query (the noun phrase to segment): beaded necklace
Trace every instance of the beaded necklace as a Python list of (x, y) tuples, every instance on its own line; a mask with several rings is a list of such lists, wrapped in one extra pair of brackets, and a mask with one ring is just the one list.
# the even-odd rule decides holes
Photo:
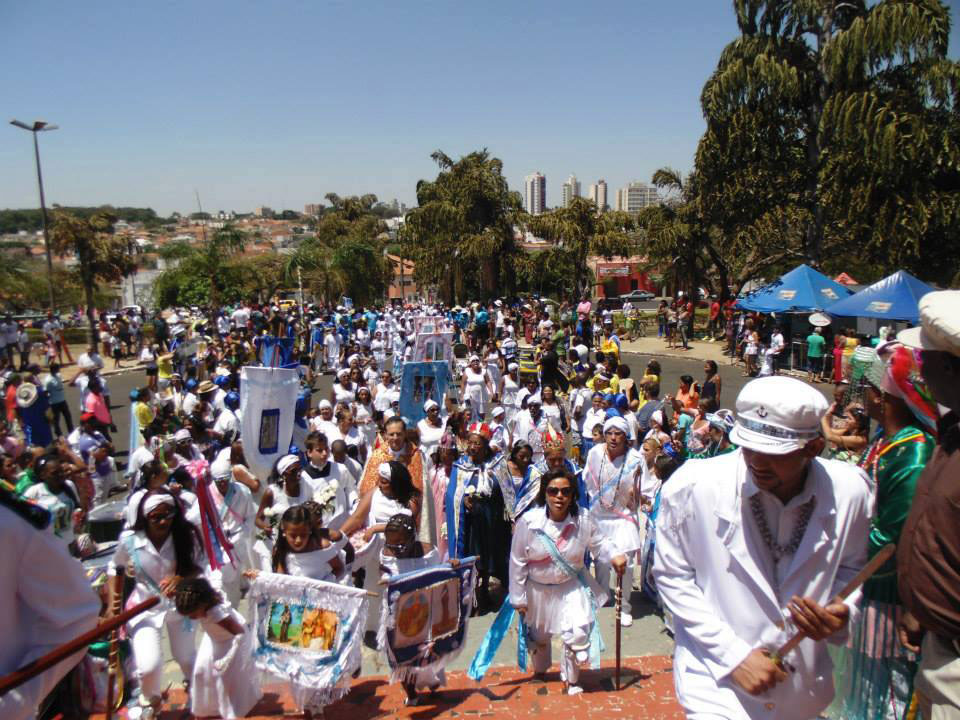
[(749, 498), (751, 510), (764, 543), (770, 552), (774, 564), (773, 583), (775, 588), (779, 594), (779, 582), (777, 576), (777, 567), (782, 557), (794, 555), (799, 547), (812, 515), (816, 498), (812, 497), (799, 508), (799, 513), (795, 527), (789, 541), (786, 545), (781, 545), (775, 541), (767, 521), (762, 505), (760, 493), (756, 493)]
[(619, 492), (622, 476), (627, 464), (627, 452), (623, 456), (623, 462), (617, 475), (615, 488), (609, 503), (604, 501), (604, 494), (605, 486), (603, 480), (603, 470), (607, 457), (607, 452), (605, 448), (598, 473), (598, 500), (600, 504), (604, 509), (611, 510), (614, 508), (615, 502)]

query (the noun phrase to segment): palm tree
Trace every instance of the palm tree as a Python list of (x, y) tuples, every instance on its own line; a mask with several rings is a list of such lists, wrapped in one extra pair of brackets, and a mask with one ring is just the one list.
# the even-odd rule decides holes
[(117, 283), (134, 268), (134, 263), (128, 251), (127, 243), (113, 235), (113, 227), (117, 217), (108, 212), (98, 212), (87, 218), (80, 218), (58, 209), (54, 214), (54, 220), (51, 234), (51, 247), (58, 255), (75, 254), (78, 264), (77, 271), (83, 288), (91, 343), (95, 345), (99, 342), (99, 334), (94, 317), (95, 299), (95, 290), (97, 282)]
[(224, 290), (228, 287), (227, 279), (231, 274), (226, 272), (233, 260), (242, 253), (247, 239), (243, 232), (229, 224), (217, 230), (209, 237), (205, 237), (199, 244), (175, 243), (168, 245), (161, 253), (163, 259), (177, 261), (177, 265), (165, 271), (158, 280), (161, 287), (167, 279), (184, 273), (203, 279), (208, 293), (208, 301), (215, 315), (219, 310)]

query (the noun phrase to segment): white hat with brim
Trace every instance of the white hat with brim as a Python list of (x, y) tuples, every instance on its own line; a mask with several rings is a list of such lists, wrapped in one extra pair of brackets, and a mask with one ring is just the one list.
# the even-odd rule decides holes
[(784, 455), (800, 449), (820, 435), (820, 420), (828, 409), (827, 400), (818, 390), (797, 379), (784, 376), (771, 376), (753, 380), (744, 386), (736, 401), (737, 419), (729, 439), (738, 446), (764, 454), (773, 455)]
[(897, 338), (904, 346), (927, 351), (938, 351), (960, 356), (960, 291), (937, 291), (928, 293), (921, 298), (918, 305), (921, 323), (920, 327), (909, 328), (899, 332)]
[(36, 401), (38, 397), (38, 389), (35, 384), (28, 382), (23, 382), (17, 387), (16, 394), (16, 405), (20, 408), (26, 409), (31, 407)]

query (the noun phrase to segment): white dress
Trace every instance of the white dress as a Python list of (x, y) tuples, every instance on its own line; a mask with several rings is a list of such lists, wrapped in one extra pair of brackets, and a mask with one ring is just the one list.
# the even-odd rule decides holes
[[(584, 568), (584, 554), (588, 548), (595, 558), (609, 562), (609, 546), (604, 535), (593, 521), (589, 512), (581, 508), (578, 516), (569, 516), (559, 523), (549, 518), (545, 507), (534, 507), (516, 521), (511, 548), (509, 574), (509, 600), (514, 607), (527, 606), (525, 622), (531, 627), (544, 633), (559, 634), (574, 628), (588, 627), (594, 622), (589, 599), (577, 578), (571, 578), (555, 564), (546, 548), (537, 537), (537, 531), (542, 531), (553, 540), (566, 563), (578, 572)], [(584, 571), (583, 575), (600, 608), (606, 602), (607, 594)]]
[(258, 529), (257, 538), (253, 546), (253, 550), (259, 561), (260, 569), (267, 572), (272, 572), (272, 553), (276, 534), (282, 514), (290, 507), (301, 504), (306, 501), (312, 499), (315, 489), (313, 482), (308, 482), (301, 474), (300, 485), (300, 493), (296, 496), (288, 496), (283, 485), (272, 486), (273, 504), (265, 512), (275, 531), (269, 536), (263, 531)]
[[(374, 489), (365, 528), (386, 523), (394, 514), (403, 514), (412, 515), (412, 511), (396, 500), (385, 496), (378, 487)], [(356, 554), (353, 566), (357, 568), (363, 567), (371, 558), (379, 555), (383, 545), (383, 533), (376, 533), (367, 543), (362, 542), (363, 533), (359, 531), (353, 535), (351, 540), (355, 544)], [(358, 538), (355, 542), (352, 538)]]
[(340, 555), (342, 545), (332, 544), (327, 547), (307, 552), (298, 553), (288, 552), (285, 562), (288, 574), (298, 576), (307, 577), (311, 579), (337, 583), (338, 579), (330, 565), (332, 559)]
[(445, 431), (445, 422), (442, 421), (439, 427), (433, 425), (425, 418), (418, 422), (417, 426), (420, 436), (420, 446), (425, 457), (429, 461), (434, 451), (436, 450)]
[(378, 367), (382, 370), (385, 366), (386, 358), (385, 342), (383, 340), (375, 339), (371, 342), (371, 350)]
[(472, 367), (468, 366), (464, 369), (464, 376), (466, 380), (466, 398), (470, 400), (473, 411), (478, 414), (486, 414), (489, 397), (486, 379), (486, 371), (482, 369), (478, 372), (473, 371)]
[(642, 548), (642, 540), (637, 512), (642, 487), (648, 483), (649, 472), (642, 454), (638, 450), (631, 448), (614, 460), (610, 460), (605, 443), (593, 447), (588, 454), (583, 474), (585, 485), (590, 498), (591, 517), (616, 551), (627, 555)]
[(338, 404), (343, 403), (349, 406), (351, 404), (355, 401), (356, 393), (356, 387), (351, 383), (349, 388), (346, 388), (338, 382), (333, 384), (333, 389), (335, 397), (335, 405)]
[(372, 404), (368, 405), (364, 405), (358, 401), (354, 403), (353, 408), (354, 419), (358, 430), (363, 438), (365, 444), (368, 449), (373, 447), (376, 439), (377, 428), (373, 418), (373, 409)]
[(495, 389), (498, 385), (500, 377), (499, 354), (497, 353), (489, 353), (485, 360), (485, 366), (494, 387)]
[[(244, 618), (227, 603), (224, 602), (211, 608), (199, 622), (203, 631), (194, 667), (191, 689), (191, 711), (194, 716), (203, 717), (218, 716), (226, 720), (247, 716), (263, 695), (259, 672), (253, 661), (254, 645), (252, 628), (248, 627)], [(218, 623), (227, 618), (232, 618), (245, 629), (244, 633), (235, 636)]]

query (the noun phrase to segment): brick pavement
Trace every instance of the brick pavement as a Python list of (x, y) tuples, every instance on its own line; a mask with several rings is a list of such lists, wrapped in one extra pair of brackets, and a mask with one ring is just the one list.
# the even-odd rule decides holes
[[(599, 670), (585, 670), (580, 674), (584, 693), (576, 697), (565, 696), (557, 669), (549, 673), (545, 682), (538, 681), (514, 667), (493, 666), (481, 685), (468, 678), (464, 672), (448, 673), (446, 686), (431, 696), (425, 696), (418, 707), (403, 706), (404, 692), (399, 684), (390, 685), (381, 677), (365, 677), (355, 680), (349, 695), (325, 709), (324, 720), (372, 720), (376, 718), (496, 718), (501, 719), (561, 716), (566, 720), (630, 718), (640, 720), (681, 720), (684, 716), (674, 697), (671, 657), (665, 656), (645, 656), (624, 659), (621, 691), (615, 691), (613, 662), (604, 662)], [(294, 708), (283, 684), (266, 685), (264, 697), (248, 718), (277, 718)], [(181, 720), (189, 715), (183, 692), (171, 692), (169, 708), (160, 715), (161, 720)], [(122, 711), (117, 718), (126, 718), (126, 712)]]

